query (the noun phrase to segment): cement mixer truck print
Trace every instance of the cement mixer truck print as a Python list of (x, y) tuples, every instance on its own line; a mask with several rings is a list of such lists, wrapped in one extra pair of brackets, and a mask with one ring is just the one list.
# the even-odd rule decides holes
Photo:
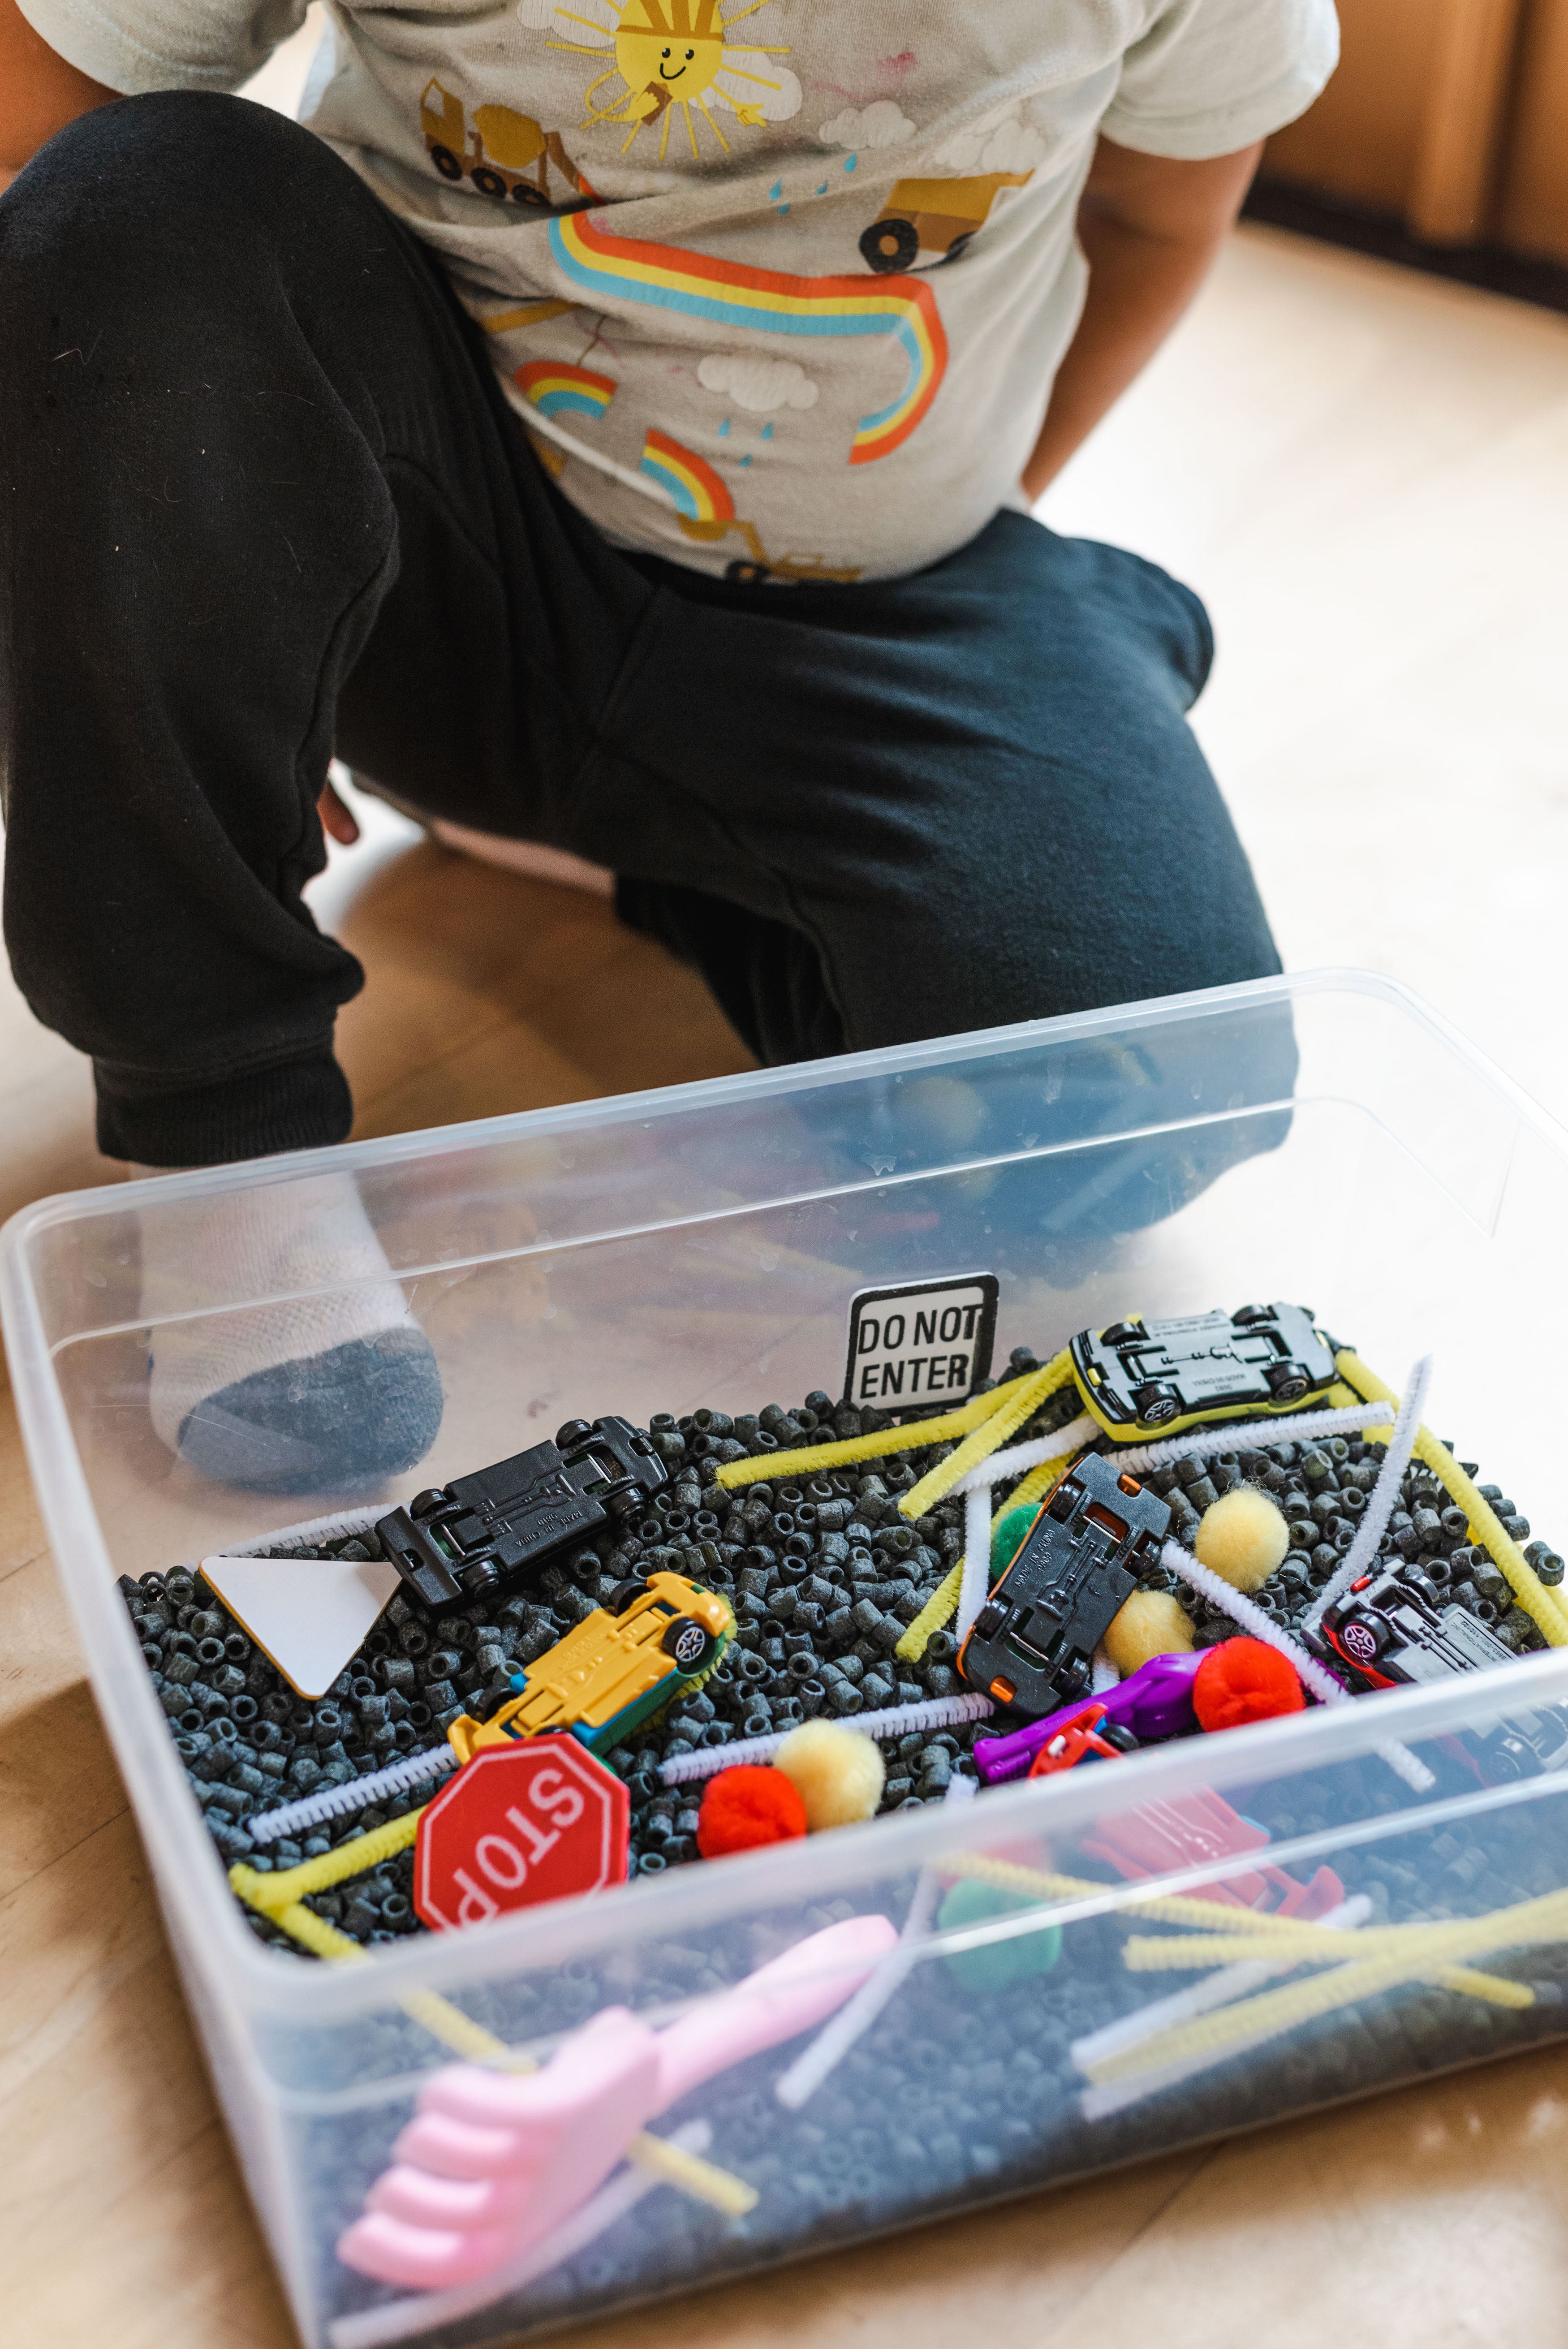
[[(595, 191), (572, 162), (556, 132), (546, 132), (537, 121), (502, 105), (485, 105), (475, 109), (470, 131), (462, 101), (432, 79), (420, 97), (421, 130), (429, 158), (441, 177), (455, 184), (468, 178), (478, 193), (501, 202), (510, 198), (527, 208), (559, 212), (577, 209), (600, 201)], [(552, 169), (562, 185), (558, 192), (552, 185)]]

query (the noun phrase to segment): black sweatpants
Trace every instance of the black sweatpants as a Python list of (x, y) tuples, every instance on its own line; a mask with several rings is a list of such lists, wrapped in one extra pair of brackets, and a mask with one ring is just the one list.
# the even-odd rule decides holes
[(1279, 968), (1247, 864), (1184, 715), (1205, 679), (1212, 639), (1197, 598), (1147, 562), (1004, 512), (959, 553), (908, 578), (844, 586), (728, 583), (610, 549), (544, 475), (436, 260), (307, 132), (240, 99), (170, 93), (114, 103), (61, 132), (0, 199), (0, 758), (8, 827), (5, 931), (18, 979), (37, 1016), (94, 1058), (104, 1150), (155, 1164), (197, 1164), (342, 1139), (352, 1106), (331, 1048), (335, 1009), (363, 984), (356, 959), (316, 928), (300, 893), (325, 859), (315, 802), (334, 752), (429, 815), (573, 851), (618, 873), (622, 915), (696, 963), (742, 1037), (768, 1062), (871, 1047), (1248, 978)]

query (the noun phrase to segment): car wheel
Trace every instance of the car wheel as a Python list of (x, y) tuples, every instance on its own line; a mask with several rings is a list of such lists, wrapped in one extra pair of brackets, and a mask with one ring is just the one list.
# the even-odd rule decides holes
[(435, 145), (428, 150), (430, 157), (439, 173), (449, 181), (459, 181), (462, 177), (462, 166), (457, 155), (444, 145)]
[(1270, 1367), (1265, 1375), (1273, 1397), (1276, 1402), (1294, 1402), (1302, 1399), (1310, 1392), (1311, 1378), (1305, 1366), (1297, 1362), (1286, 1361)]
[(592, 1424), (579, 1418), (564, 1423), (555, 1433), (554, 1441), (558, 1449), (565, 1452), (593, 1433)]
[(1277, 1318), (1275, 1308), (1271, 1305), (1249, 1304), (1231, 1314), (1233, 1327), (1244, 1328), (1262, 1322), (1274, 1321)]
[(409, 1505), (409, 1516), (418, 1519), (424, 1519), (431, 1516), (445, 1504), (447, 1495), (439, 1488), (430, 1488), (417, 1495)]
[(487, 197), (504, 201), (508, 193), (508, 183), (498, 172), (485, 166), (474, 168), (471, 177), (474, 189)]
[(1134, 1390), (1132, 1399), (1141, 1422), (1150, 1426), (1162, 1425), (1179, 1414), (1181, 1400), (1174, 1388), (1164, 1384), (1146, 1384)]
[(680, 1671), (689, 1675), (700, 1671), (712, 1656), (717, 1641), (702, 1624), (689, 1617), (676, 1617), (665, 1628), (660, 1642), (662, 1650), (672, 1658)]
[(1100, 1333), (1100, 1342), (1110, 1347), (1117, 1347), (1140, 1340), (1144, 1333), (1138, 1324), (1124, 1320), (1111, 1324)]
[(859, 249), (867, 264), (875, 274), (885, 274), (906, 269), (914, 262), (919, 250), (919, 238), (913, 222), (899, 219), (883, 219), (873, 222), (859, 237)]
[(603, 1603), (605, 1611), (615, 1618), (624, 1614), (636, 1599), (645, 1593), (646, 1584), (634, 1578), (628, 1578), (617, 1584)]
[(952, 240), (941, 265), (945, 265), (960, 259), (972, 243), (975, 232), (965, 232)]
[(527, 208), (544, 210), (549, 208), (549, 199), (535, 185), (526, 181), (519, 181), (512, 188), (511, 194), (514, 201)]

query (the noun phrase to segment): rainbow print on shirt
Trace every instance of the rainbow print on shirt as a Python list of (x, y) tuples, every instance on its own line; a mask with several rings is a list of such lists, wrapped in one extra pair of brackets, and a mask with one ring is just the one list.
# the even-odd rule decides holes
[(526, 399), (544, 416), (552, 419), (564, 412), (581, 414), (593, 419), (603, 415), (618, 389), (614, 379), (598, 372), (569, 362), (541, 360), (525, 364), (515, 371), (514, 379)]
[(710, 464), (656, 429), (650, 429), (645, 435), (639, 469), (666, 492), (684, 518), (697, 523), (727, 523), (735, 518), (735, 509), (728, 488)]
[(802, 336), (892, 336), (902, 348), (909, 368), (903, 391), (889, 406), (860, 419), (849, 462), (865, 464), (892, 452), (915, 430), (934, 399), (947, 365), (945, 336), (930, 286), (912, 276), (809, 278), (782, 274), (605, 232), (586, 212), (552, 218), (548, 230), (552, 256), (563, 273), (599, 307), (632, 301), (725, 326)]

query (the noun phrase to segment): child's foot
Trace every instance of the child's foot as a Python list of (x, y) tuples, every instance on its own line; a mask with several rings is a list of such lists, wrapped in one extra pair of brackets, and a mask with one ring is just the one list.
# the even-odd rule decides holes
[[(439, 1428), (444, 1400), (433, 1350), (409, 1312), (349, 1174), (334, 1173), (311, 1180), (169, 1205), (142, 1215), (142, 1309), (150, 1323), (150, 1413), (164, 1444), (208, 1478), (279, 1492), (331, 1491), (375, 1483), (409, 1469), (427, 1454)], [(213, 1303), (235, 1297), (281, 1300), (214, 1312)]]

